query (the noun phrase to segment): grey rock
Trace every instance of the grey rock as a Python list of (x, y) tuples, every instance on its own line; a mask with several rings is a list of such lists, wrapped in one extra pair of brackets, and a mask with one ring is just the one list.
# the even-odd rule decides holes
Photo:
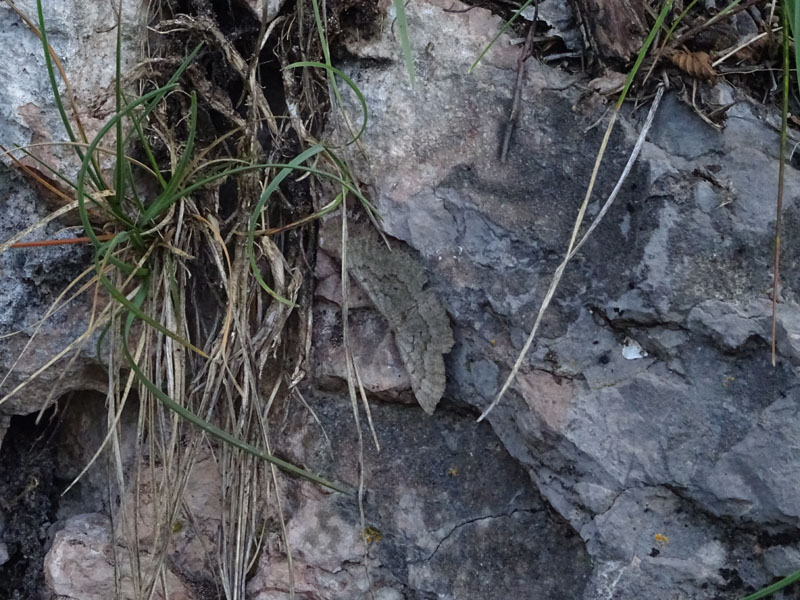
[[(708, 128), (699, 116), (682, 107), (679, 100), (674, 96), (667, 96), (664, 101), (664, 107), (656, 117), (652, 133), (650, 137), (653, 143), (670, 153), (684, 159), (695, 161), (706, 155), (722, 152), (725, 146), (724, 134)], [(704, 128), (704, 136), (699, 136), (695, 134), (698, 128)]]
[[(674, 96), (668, 95), (638, 164), (604, 222), (569, 267), (533, 347), (508, 395), (483, 424), (474, 425), (473, 416), (488, 405), (518, 354), (566, 245), (602, 133), (594, 126), (606, 108), (602, 99), (579, 89), (580, 78), (529, 60), (507, 162), (497, 159), (507, 127), (519, 48), (503, 35), (471, 76), (466, 69), (502, 24), (479, 7), (459, 13), (451, 0), (425, 0), (407, 5), (419, 86), (411, 90), (391, 25), (374, 39), (349, 39), (340, 65), (357, 81), (369, 105), (370, 125), (362, 141), (368, 161), (354, 155), (353, 162), (382, 214), (386, 233), (406, 243), (424, 267), (410, 276), (414, 292), (442, 300), (429, 312), (452, 319), (452, 340), (439, 324), (434, 365), (422, 359), (422, 370), (442, 371), (438, 360), (447, 349), (445, 399), (434, 416), (392, 401), (414, 382), (408, 356), (421, 360), (412, 343), (394, 342), (389, 330), (401, 325), (365, 273), (353, 272), (363, 289), (352, 315), (381, 451), (366, 450), (365, 530), (354, 499), (331, 495), (306, 483), (283, 479), (291, 565), (284, 555), (279, 526), (271, 529), (248, 595), (259, 600), (287, 599), (292, 579), (299, 596), (349, 599), (447, 598), (694, 599), (740, 596), (794, 567), (800, 511), (798, 462), (800, 321), (798, 307), (799, 248), (786, 242), (778, 319), (778, 365), (770, 362), (770, 271), (777, 134), (759, 107), (727, 85), (704, 91), (721, 103), (734, 102), (725, 131), (714, 132)], [(107, 598), (114, 590), (115, 533), (105, 515), (76, 515), (82, 505), (104, 511), (98, 474), (64, 503), (45, 565), (50, 591), (67, 598)], [(3, 254), (4, 301), (0, 302), (0, 335), (23, 330), (1, 340), (0, 377), (21, 354), (52, 298), (87, 262), (86, 250)], [(287, 427), (274, 435), (290, 459), (356, 488), (359, 475), (359, 442), (348, 398), (309, 389), (304, 395), (331, 439), (330, 449), (320, 443), (307, 412), (287, 410)], [(89, 3), (77, 13), (50, 14), (52, 38), (86, 107), (85, 121), (94, 129), (109, 114), (110, 32), (100, 4)], [(44, 80), (7, 70), (0, 96), (0, 128), (9, 143), (57, 140), (59, 128)], [(204, 571), (203, 553), (217, 531), (218, 475), (208, 459), (189, 488), (205, 530), (179, 536), (169, 561), (185, 575)], [(320, 377), (342, 377), (336, 304), (342, 302), (335, 264), (320, 262), (315, 341)], [(50, 390), (103, 389), (102, 370), (85, 354), (63, 378), (42, 379), (2, 411), (19, 414), (40, 409)], [(82, 331), (87, 307), (76, 305), (43, 330), (7, 385), (14, 386)], [(47, 214), (34, 192), (4, 165), (0, 170), (1, 231), (5, 237)], [(600, 198), (612, 188), (642, 121), (639, 113), (625, 114), (614, 132), (588, 215), (598, 214)], [(42, 63), (37, 43), (2, 6), (0, 22), (4, 49), (13, 51), (0, 70)], [(785, 195), (786, 231), (800, 230), (800, 177), (789, 167)], [(93, 435), (58, 464), (66, 475), (90, 452)], [(174, 571), (167, 572), (172, 597), (192, 597)], [(51, 158), (65, 169), (75, 166), (68, 153), (53, 147)], [(442, 393), (440, 379), (427, 396), (429, 410)], [(88, 30), (98, 45), (69, 43)], [(130, 592), (130, 572), (121, 571), (123, 597)], [(365, 242), (360, 266), (368, 270), (371, 246)], [(86, 425), (79, 418), (66, 429), (74, 433)], [(145, 537), (155, 524), (142, 522)]]
[[(6, 543), (2, 542), (0, 545), (0, 567), (8, 561), (10, 557), (8, 547)], [(6, 517), (3, 511), (0, 511), (0, 535), (1, 537), (6, 527)]]
[[(734, 351), (744, 346), (749, 342), (756, 342), (761, 345), (771, 342), (772, 303), (768, 299), (753, 299), (745, 307), (733, 302), (724, 302), (717, 300), (710, 300), (701, 303), (688, 312), (688, 322), (692, 328), (705, 333), (716, 342), (723, 351)], [(792, 364), (797, 365), (800, 357), (798, 343), (800, 336), (798, 330), (800, 326), (800, 308), (792, 302), (780, 302), (776, 316), (776, 344), (780, 351)]]
[(536, 13), (538, 20), (543, 21), (549, 29), (545, 31), (538, 30), (539, 34), (556, 36), (562, 39), (569, 50), (580, 51), (582, 42), (581, 36), (570, 6), (567, 0), (543, 0), (538, 3), (538, 7), (529, 6), (520, 14), (526, 19), (532, 21)]
[(766, 568), (776, 577), (785, 577), (786, 574), (794, 572), (800, 562), (800, 550), (795, 546), (773, 546), (764, 551), (764, 559)]
[[(581, 533), (592, 553), (601, 560), (599, 568), (594, 570), (594, 598), (644, 598), (668, 589), (673, 597), (693, 598), (702, 597), (703, 589), (714, 588), (735, 594), (742, 591), (741, 574), (752, 568), (752, 559), (733, 547), (725, 527), (694, 511), (685, 501), (668, 490), (660, 488), (640, 488), (626, 491), (617, 498), (610, 509), (598, 515)], [(754, 535), (745, 535), (738, 541), (754, 544)]]
[[(85, 331), (92, 300), (85, 292), (39, 326), (39, 322), (65, 287), (90, 264), (90, 249), (73, 246), (22, 250), (9, 250), (0, 256), (0, 340), (0, 397), (6, 395), (28, 379)], [(5, 3), (0, 8), (0, 80), (10, 83), (0, 88), (0, 143), (7, 148), (42, 143), (32, 150), (54, 169), (75, 180), (79, 164), (73, 150), (60, 142), (67, 140), (51, 91), (41, 41)], [(107, 26), (114, 20), (114, 8), (109, 4), (72, 2), (47, 4), (44, 9), (49, 42), (64, 65), (87, 136), (91, 139), (114, 111), (113, 84), (115, 69), (116, 28)], [(72, 363), (67, 355), (0, 407), (5, 414), (22, 414), (38, 411), (65, 392), (84, 389), (104, 390), (106, 381), (90, 342)], [(7, 157), (0, 163), (0, 239), (4, 241), (40, 220), (57, 207), (11, 168)], [(134, 2), (123, 2), (122, 68), (127, 69), (137, 60), (142, 6)], [(63, 231), (64, 225), (75, 223), (74, 215), (37, 231), (30, 239), (46, 239), (79, 235), (77, 229)], [(24, 0), (14, 4), (36, 22), (36, 1)], [(67, 103), (67, 114), (74, 119), (71, 104)], [(66, 101), (66, 91), (62, 83), (59, 90)]]
[[(4, 414), (25, 414), (41, 410), (64, 393), (74, 390), (94, 389), (104, 391), (107, 380), (94, 356), (92, 344), (84, 345), (82, 353), (76, 361), (70, 363), (71, 353), (31, 381), (34, 374), (86, 331), (92, 298), (84, 293), (41, 322), (66, 286), (90, 264), (91, 256), (88, 249), (75, 246), (66, 246), (40, 249), (11, 249), (0, 256), (0, 280), (4, 283), (0, 292), (0, 374), (0, 398), (27, 382), (27, 386), (3, 402), (0, 409)], [(0, 165), (0, 234), (5, 240), (45, 216), (46, 212), (26, 183), (4, 165)], [(61, 226), (53, 224), (40, 233), (40, 239), (55, 234)]]
[[(63, 63), (83, 123), (90, 139), (114, 112), (113, 89), (116, 49), (116, 28), (107, 26), (115, 20), (113, 7), (96, 3), (54, 3), (43, 8), (49, 43)], [(0, 46), (4, 55), (0, 68), (0, 79), (11, 84), (0, 90), (0, 129), (3, 133), (3, 145), (10, 149), (14, 144), (49, 143), (68, 140), (55, 104), (46, 69), (42, 43), (13, 10), (4, 4), (0, 9)], [(138, 46), (143, 6), (134, 2), (123, 2), (122, 19), (123, 29), (122, 66), (125, 71), (138, 59)], [(65, 146), (54, 145), (36, 148), (52, 167), (71, 175), (77, 164), (73, 150)], [(38, 24), (36, 1), (22, 0), (14, 4), (34, 22)], [(68, 100), (64, 84), (60, 82), (60, 93)], [(74, 117), (68, 101), (65, 106), (70, 117)]]
[[(470, 415), (442, 409), (427, 418), (417, 407), (373, 402), (372, 415), (381, 449), (378, 453), (370, 443), (365, 450), (366, 495), (363, 503), (368, 537), (362, 538), (358, 508), (353, 499), (327, 494), (301, 482), (298, 492), (289, 495), (287, 530), (293, 558), (294, 583), (298, 594), (319, 594), (335, 600), (371, 599), (365, 564), (376, 596), (390, 598), (425, 598), (451, 600), (466, 598), (502, 599), (507, 597), (580, 598), (591, 569), (582, 542), (563, 521), (550, 515), (524, 470), (509, 455), (486, 424), (475, 425)], [(309, 391), (307, 398), (332, 442), (329, 450), (320, 445), (309, 414), (296, 411), (281, 445), (296, 449), (294, 458), (355, 487), (358, 480), (357, 440), (349, 398), (342, 396)], [(279, 552), (263, 553), (257, 575), (249, 582), (248, 595), (255, 600), (275, 600), (288, 598), (288, 564)], [(569, 565), (569, 578), (551, 567), (555, 564)]]
[[(541, 495), (584, 537), (595, 568), (582, 598), (673, 598), (674, 589), (693, 599), (715, 598), (762, 586), (774, 575), (755, 548), (756, 531), (791, 534), (799, 524), (796, 469), (798, 380), (798, 271), (800, 246), (785, 243), (777, 328), (778, 364), (770, 366), (771, 307), (770, 300), (777, 136), (754, 103), (734, 89), (720, 85), (710, 92), (735, 101), (725, 130), (714, 132), (672, 94), (666, 97), (639, 162), (603, 223), (568, 268), (534, 345), (509, 393), (488, 418), (509, 452), (527, 468)], [(387, 55), (392, 33), (350, 48), (355, 58), (341, 63), (367, 98), (371, 120), (362, 142), (368, 161), (353, 156), (359, 174), (368, 180), (386, 232), (405, 241), (424, 258), (430, 280), (452, 319), (456, 344), (447, 361), (447, 400), (483, 410), (512, 365), (564, 251), (601, 136), (593, 125), (605, 109), (596, 97), (582, 97), (565, 73), (530, 60), (507, 162), (497, 160), (510, 108), (517, 52), (502, 36), (471, 76), (465, 72), (499, 24), (476, 8), (464, 14), (446, 12), (452, 5), (431, 0), (408, 8), (417, 58), (433, 64), (420, 72), (417, 89), (409, 89), (401, 62), (358, 61)], [(612, 188), (642, 123), (640, 115), (623, 116), (601, 170), (596, 191), (598, 200)], [(784, 214), (787, 229), (800, 224), (798, 172), (787, 169)], [(690, 542), (678, 552), (669, 529)], [(653, 543), (656, 532), (671, 539), (663, 550)], [(595, 199), (587, 214), (599, 210)]]

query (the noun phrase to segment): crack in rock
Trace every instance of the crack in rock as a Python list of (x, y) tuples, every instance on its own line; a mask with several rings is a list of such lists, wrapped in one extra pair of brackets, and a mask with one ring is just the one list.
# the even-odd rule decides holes
[(493, 515), (488, 515), (472, 518), (456, 524), (451, 529), (437, 544), (431, 553), (425, 558), (417, 560), (409, 561), (409, 564), (416, 564), (430, 561), (434, 557), (441, 547), (455, 532), (464, 527), (478, 522), (497, 519), (508, 518), (518, 513), (525, 513), (534, 514), (541, 511), (534, 509), (530, 509), (518, 508), (506, 513), (502, 513)]

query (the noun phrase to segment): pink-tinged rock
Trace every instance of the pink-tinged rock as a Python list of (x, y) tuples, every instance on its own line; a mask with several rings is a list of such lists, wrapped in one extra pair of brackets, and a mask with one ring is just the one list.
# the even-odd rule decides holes
[[(47, 586), (61, 600), (108, 600), (112, 598), (123, 600), (136, 600), (138, 596), (132, 582), (130, 560), (127, 551), (121, 547), (113, 547), (110, 521), (107, 516), (95, 513), (79, 515), (68, 520), (64, 528), (56, 534), (52, 546), (45, 559), (44, 569)], [(166, 569), (166, 585), (168, 593), (157, 589), (152, 598), (160, 600), (197, 600), (174, 573)], [(116, 563), (120, 580), (118, 588), (115, 573)], [(139, 557), (144, 563), (148, 562), (146, 557)]]

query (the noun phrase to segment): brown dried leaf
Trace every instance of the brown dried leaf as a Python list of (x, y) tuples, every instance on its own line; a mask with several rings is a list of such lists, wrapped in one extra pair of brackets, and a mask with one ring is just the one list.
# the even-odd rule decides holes
[(678, 50), (672, 53), (669, 58), (679, 68), (690, 75), (698, 79), (705, 80), (714, 78), (717, 74), (712, 65), (712, 61), (710, 55), (704, 51), (690, 52)]
[(588, 87), (601, 95), (609, 95), (619, 93), (624, 87), (627, 78), (627, 74), (606, 70), (603, 75), (594, 79), (589, 82)]
[(777, 37), (768, 35), (754, 40), (749, 44), (738, 51), (735, 55), (737, 59), (748, 62), (757, 62), (768, 56), (779, 47), (779, 41)]

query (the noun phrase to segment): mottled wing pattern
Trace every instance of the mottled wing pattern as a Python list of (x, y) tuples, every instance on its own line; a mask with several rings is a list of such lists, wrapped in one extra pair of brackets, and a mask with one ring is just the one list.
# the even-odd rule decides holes
[(427, 278), (421, 265), (410, 253), (396, 246), (390, 251), (377, 233), (361, 230), (364, 235), (352, 236), (348, 245), (348, 266), (350, 272), (388, 323), (394, 334), (397, 347), (405, 367), (409, 374), (413, 391), (420, 405), (428, 414), (432, 414), (444, 393), (446, 380), (443, 355), (450, 351), (454, 342), (449, 320), (445, 309), (432, 291), (426, 288)]

